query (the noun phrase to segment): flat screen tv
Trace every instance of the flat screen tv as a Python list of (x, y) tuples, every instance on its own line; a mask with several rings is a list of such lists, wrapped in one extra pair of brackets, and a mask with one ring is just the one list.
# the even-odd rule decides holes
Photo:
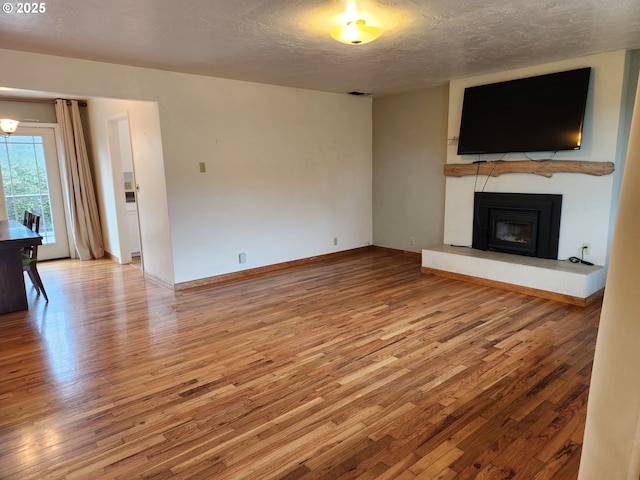
[(466, 88), (464, 96), (458, 146), (458, 155), (471, 154), (576, 150), (580, 148), (591, 67)]

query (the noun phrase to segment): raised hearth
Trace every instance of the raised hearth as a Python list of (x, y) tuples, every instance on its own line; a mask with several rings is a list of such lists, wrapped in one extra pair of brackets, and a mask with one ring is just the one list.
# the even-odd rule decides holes
[(583, 306), (602, 296), (606, 280), (606, 268), (601, 266), (592, 266), (572, 263), (568, 261), (536, 258), (475, 249), (466, 247), (457, 247), (446, 245), (436, 245), (422, 251), (422, 271), (481, 284), (555, 300), (576, 305)]

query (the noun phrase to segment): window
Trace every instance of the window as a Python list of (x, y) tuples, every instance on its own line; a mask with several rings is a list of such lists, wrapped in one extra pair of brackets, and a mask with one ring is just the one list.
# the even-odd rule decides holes
[(9, 218), (22, 222), (25, 210), (31, 211), (36, 214), (40, 215), (40, 234), (43, 238), (43, 244), (55, 243), (55, 232), (52, 220), (51, 204), (44, 150), (43, 137), (35, 135), (14, 135), (7, 137), (0, 138), (0, 165), (7, 208)]

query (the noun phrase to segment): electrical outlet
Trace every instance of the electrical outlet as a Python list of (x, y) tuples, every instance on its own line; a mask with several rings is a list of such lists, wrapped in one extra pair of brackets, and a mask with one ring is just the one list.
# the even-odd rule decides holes
[(333, 245), (336, 246), (338, 245), (338, 239), (339, 238), (335, 237), (333, 239)]
[(206, 173), (206, 163), (204, 162), (200, 162), (199, 165), (199, 172), (202, 173)]
[(409, 238), (409, 242), (411, 246), (415, 246), (415, 238), (414, 236), (410, 236)]
[(580, 248), (580, 252), (583, 254), (587, 254), (589, 253), (590, 245), (589, 243), (583, 243)]
[(246, 253), (239, 253), (238, 258), (240, 264), (245, 264), (246, 262)]

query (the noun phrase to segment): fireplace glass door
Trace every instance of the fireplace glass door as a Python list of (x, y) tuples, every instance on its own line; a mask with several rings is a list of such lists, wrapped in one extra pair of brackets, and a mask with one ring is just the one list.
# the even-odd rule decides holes
[(533, 194), (486, 192), (474, 192), (473, 248), (550, 259), (557, 259), (558, 252), (562, 196), (557, 194)]
[(538, 217), (539, 212), (527, 210), (491, 209), (489, 215), (489, 223), (491, 231), (488, 241), (488, 249), (511, 253), (515, 253), (523, 255), (534, 256), (536, 252), (536, 248)]

